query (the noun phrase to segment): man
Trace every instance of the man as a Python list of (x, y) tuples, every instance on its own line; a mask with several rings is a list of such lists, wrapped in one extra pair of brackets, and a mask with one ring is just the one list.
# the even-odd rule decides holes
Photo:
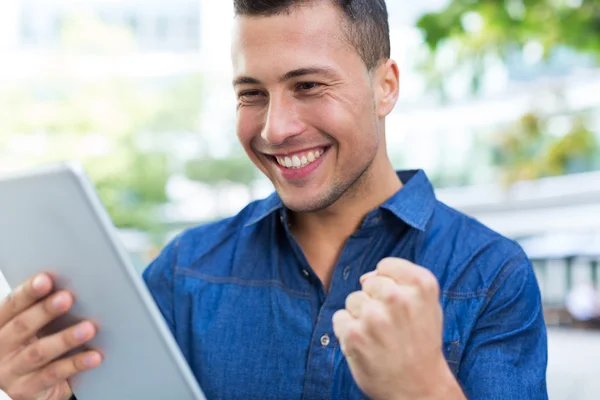
[[(517, 245), (437, 201), (423, 171), (395, 172), (386, 154), (385, 118), (394, 108), (399, 92), (399, 71), (390, 54), (387, 14), (384, 0), (330, 0), (314, 1), (272, 0), (235, 0), (236, 22), (232, 51), (237, 109), (237, 134), (250, 159), (274, 184), (277, 194), (249, 205), (235, 217), (184, 232), (169, 245), (144, 273), (144, 278), (202, 388), (210, 399), (540, 399), (546, 399), (545, 371), (547, 358), (546, 337), (539, 291), (529, 260)], [(94, 336), (93, 326), (82, 329), (76, 340), (72, 330), (29, 344), (28, 340), (42, 324), (68, 309), (73, 300), (66, 294), (58, 308), (52, 308), (51, 283), (45, 274), (26, 284), (0, 312), (0, 344), (18, 332), (18, 339), (11, 339), (11, 346), (0, 345), (0, 385), (17, 399), (65, 400), (71, 395), (66, 380), (77, 372), (99, 365), (99, 355), (93, 352), (58, 361), (52, 361), (69, 348)]]

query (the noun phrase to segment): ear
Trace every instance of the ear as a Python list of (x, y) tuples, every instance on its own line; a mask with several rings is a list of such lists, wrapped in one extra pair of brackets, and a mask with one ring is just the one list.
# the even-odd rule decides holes
[(388, 59), (385, 63), (379, 66), (375, 72), (373, 79), (376, 104), (376, 113), (379, 118), (383, 118), (390, 114), (394, 108), (398, 99), (399, 93), (399, 69), (397, 64), (394, 60)]

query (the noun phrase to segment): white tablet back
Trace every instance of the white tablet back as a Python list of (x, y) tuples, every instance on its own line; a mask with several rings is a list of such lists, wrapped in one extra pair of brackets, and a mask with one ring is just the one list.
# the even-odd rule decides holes
[(138, 400), (190, 400), (205, 399), (196, 381), (142, 279), (132, 266), (117, 239), (115, 230), (96, 193), (79, 164), (62, 164), (26, 172), (18, 176), (0, 178), (0, 267), (9, 284), (14, 287), (35, 273), (46, 271), (55, 274), (59, 288), (71, 290), (77, 298), (70, 317), (59, 321), (60, 326), (82, 318), (91, 319), (99, 325), (99, 333), (90, 346), (104, 352), (104, 362), (99, 368), (82, 374), (73, 381), (73, 389), (79, 400), (133, 399)]

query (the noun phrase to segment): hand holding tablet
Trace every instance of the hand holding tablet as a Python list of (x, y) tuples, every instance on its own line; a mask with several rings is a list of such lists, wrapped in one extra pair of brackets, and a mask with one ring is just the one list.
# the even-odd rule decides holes
[(0, 307), (0, 389), (7, 391), (15, 400), (28, 399), (45, 391), (49, 394), (48, 400), (67, 400), (70, 395), (67, 379), (78, 400), (139, 399), (150, 400), (154, 399), (201, 400), (205, 398), (152, 297), (117, 239), (115, 229), (93, 187), (79, 164), (59, 164), (0, 179), (0, 269), (15, 292)]

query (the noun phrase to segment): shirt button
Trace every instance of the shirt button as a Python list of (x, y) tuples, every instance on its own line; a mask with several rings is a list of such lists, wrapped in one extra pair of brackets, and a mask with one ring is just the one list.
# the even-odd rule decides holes
[(346, 266), (343, 272), (343, 279), (346, 280), (348, 279), (350, 272), (351, 268), (350, 266)]
[(321, 344), (323, 347), (327, 347), (328, 346), (330, 342), (330, 338), (328, 334), (324, 334), (320, 339)]
[(302, 270), (303, 275), (307, 278), (310, 276), (309, 272), (306, 270)]

